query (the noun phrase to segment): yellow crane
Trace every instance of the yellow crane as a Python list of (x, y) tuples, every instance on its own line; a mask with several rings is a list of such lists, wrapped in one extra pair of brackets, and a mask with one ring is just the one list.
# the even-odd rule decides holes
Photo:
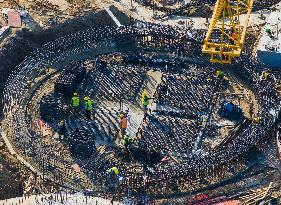
[[(202, 52), (205, 53), (210, 54), (210, 61), (224, 64), (227, 63), (231, 63), (233, 57), (238, 57), (240, 56), (245, 38), (248, 22), (249, 24), (250, 15), (253, 5), (253, 0), (217, 0), (214, 9), (211, 21), (205, 38), (203, 47)], [(218, 35), (221, 38), (217, 38)]]

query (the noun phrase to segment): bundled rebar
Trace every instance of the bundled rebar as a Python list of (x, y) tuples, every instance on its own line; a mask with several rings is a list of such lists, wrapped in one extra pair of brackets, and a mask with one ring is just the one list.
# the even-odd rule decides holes
[(40, 115), (42, 119), (47, 121), (49, 122), (53, 120), (60, 120), (64, 118), (65, 116), (65, 103), (63, 95), (58, 93), (54, 93), (47, 95), (43, 96), (40, 102)]

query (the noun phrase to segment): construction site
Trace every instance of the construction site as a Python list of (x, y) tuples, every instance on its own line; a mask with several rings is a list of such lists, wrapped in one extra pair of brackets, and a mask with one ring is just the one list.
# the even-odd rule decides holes
[(281, 1), (274, 0), (56, 0), (0, 0), (1, 17), (0, 24), (0, 205), (118, 205), (281, 205), (281, 20)]

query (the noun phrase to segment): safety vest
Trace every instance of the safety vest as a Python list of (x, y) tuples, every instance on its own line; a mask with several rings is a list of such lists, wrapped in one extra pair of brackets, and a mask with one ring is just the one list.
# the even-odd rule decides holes
[(127, 120), (124, 116), (121, 120), (121, 128), (126, 129), (127, 127)]
[(218, 77), (222, 78), (223, 76), (223, 72), (221, 70), (217, 70), (216, 73), (217, 77)]
[(234, 40), (238, 40), (238, 34), (234, 32), (231, 34), (232, 39)]
[(253, 120), (255, 124), (257, 124), (261, 122), (261, 120), (258, 116), (257, 118), (253, 118), (255, 119)]
[(143, 97), (142, 95), (141, 101), (143, 105), (144, 106), (148, 106), (149, 102), (148, 96), (144, 95)]
[(91, 111), (93, 108), (93, 103), (91, 99), (90, 99), (86, 101), (85, 102), (85, 110), (87, 110)]
[(269, 77), (269, 73), (265, 72), (263, 74), (263, 79), (267, 79)]
[(72, 98), (72, 103), (74, 107), (78, 107), (80, 102), (79, 97), (75, 96)]
[(123, 142), (124, 146), (125, 145), (133, 140), (132, 139), (131, 137), (126, 135), (125, 137), (124, 135)]
[(110, 173), (114, 173), (116, 175), (120, 174), (119, 173), (119, 171), (117, 167), (113, 167), (111, 168), (106, 172)]
[(88, 102), (88, 108), (86, 109), (91, 110), (93, 109), (93, 104), (92, 100), (89, 99)]

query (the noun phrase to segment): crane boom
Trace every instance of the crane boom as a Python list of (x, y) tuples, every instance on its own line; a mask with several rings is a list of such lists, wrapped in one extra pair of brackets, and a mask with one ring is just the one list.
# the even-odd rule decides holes
[[(210, 54), (210, 62), (227, 63), (231, 63), (233, 57), (238, 57), (240, 56), (245, 38), (246, 32), (250, 17), (250, 15), (253, 5), (253, 0), (217, 0), (214, 9), (211, 21), (205, 38), (203, 47), (202, 52), (205, 53)], [(218, 40), (218, 35), (220, 37)]]

